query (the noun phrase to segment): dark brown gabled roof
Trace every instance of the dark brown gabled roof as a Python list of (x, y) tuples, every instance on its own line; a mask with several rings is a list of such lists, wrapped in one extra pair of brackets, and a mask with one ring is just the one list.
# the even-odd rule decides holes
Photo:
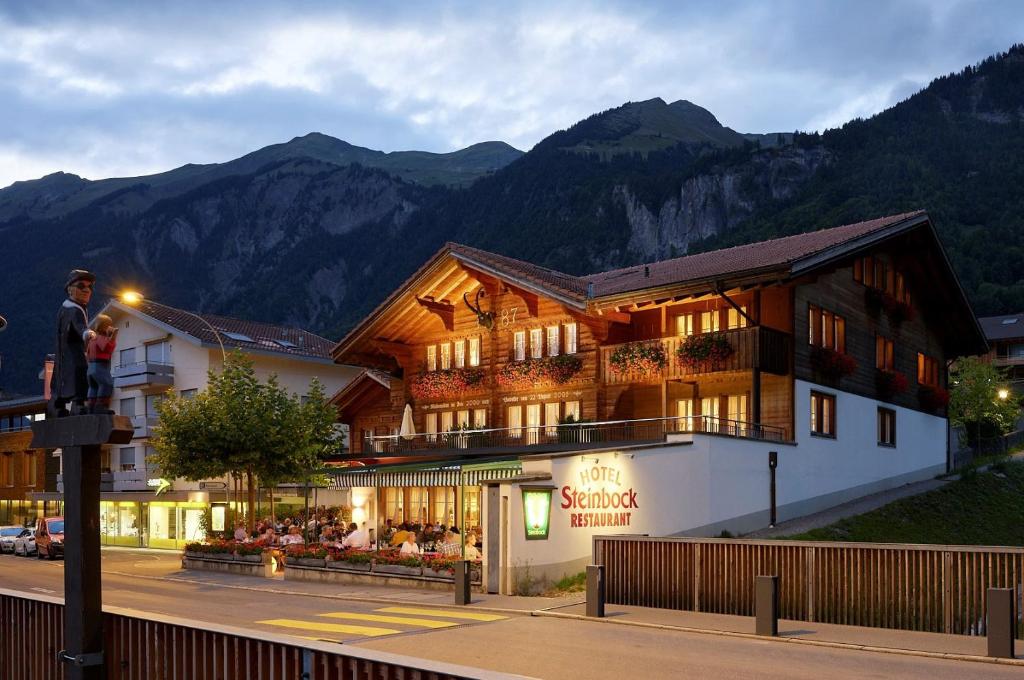
[(111, 307), (129, 314), (133, 313), (140, 314), (172, 331), (182, 333), (198, 340), (205, 345), (218, 346), (217, 337), (206, 323), (216, 330), (226, 349), (238, 348), (244, 351), (277, 354), (299, 358), (322, 360), (330, 360), (333, 344), (330, 340), (304, 330), (265, 323), (209, 314), (197, 314), (144, 299), (137, 304), (129, 305), (116, 300), (110, 302), (103, 310), (108, 313)]
[(593, 285), (593, 297), (597, 298), (663, 286), (726, 277), (733, 275), (785, 267), (809, 256), (815, 255), (896, 224), (924, 216), (923, 210), (811, 232), (682, 257), (595, 274), (584, 278)]
[(1024, 338), (1024, 313), (1018, 313), (1008, 315), (978, 318), (978, 322), (988, 341)]
[(445, 246), (456, 258), (468, 260), (475, 264), (494, 269), (501, 273), (520, 281), (529, 283), (551, 292), (555, 292), (578, 301), (584, 301), (587, 296), (587, 281), (583, 278), (564, 273), (520, 260), (456, 243), (449, 243)]

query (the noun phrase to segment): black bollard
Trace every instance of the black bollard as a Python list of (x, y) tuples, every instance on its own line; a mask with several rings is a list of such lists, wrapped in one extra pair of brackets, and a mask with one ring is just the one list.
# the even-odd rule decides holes
[(758, 575), (756, 579), (755, 601), (756, 635), (777, 636), (779, 615), (778, 606), (778, 592), (779, 576), (762, 576)]
[(460, 560), (455, 563), (454, 575), (455, 595), (455, 604), (460, 605), (467, 605), (471, 603), (471, 590), (470, 579), (471, 575), (470, 566), (470, 562), (466, 560)]
[(605, 567), (602, 565), (588, 565), (586, 569), (586, 615), (589, 617), (596, 617), (601, 618), (605, 617), (605, 602), (606, 598), (604, 573)]
[(1014, 588), (988, 588), (987, 593), (986, 627), (988, 656), (998, 658), (1015, 658), (1015, 627), (1016, 621), (1015, 604), (1016, 594)]

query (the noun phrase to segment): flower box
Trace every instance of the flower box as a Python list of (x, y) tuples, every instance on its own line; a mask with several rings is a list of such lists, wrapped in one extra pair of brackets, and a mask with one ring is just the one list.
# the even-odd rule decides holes
[(388, 564), (374, 563), (372, 571), (376, 573), (411, 576), (420, 576), (422, 573), (422, 567), (416, 566), (416, 567), (393, 564)]
[(469, 368), (455, 368), (432, 371), (425, 371), (413, 376), (410, 382), (410, 391), (415, 399), (433, 399), (455, 397), (482, 383), (485, 376), (483, 369)]
[(201, 551), (191, 550), (184, 550), (184, 557), (192, 559), (202, 559), (206, 557), (206, 553)]
[(345, 571), (370, 572), (372, 564), (368, 561), (364, 562), (354, 562), (339, 560), (326, 560), (326, 568)]
[(263, 554), (246, 554), (242, 555), (236, 554), (234, 556), (234, 560), (239, 562), (252, 563), (262, 563), (264, 559)]
[(920, 404), (923, 409), (929, 411), (937, 411), (945, 408), (949, 402), (949, 394), (945, 389), (935, 386), (923, 385), (919, 388), (918, 395)]
[(810, 362), (812, 369), (825, 379), (835, 380), (852, 375), (857, 370), (857, 361), (849, 355), (824, 347), (815, 345), (811, 347)]
[(501, 367), (496, 375), (496, 381), (500, 386), (510, 389), (526, 389), (540, 386), (553, 385), (560, 385), (570, 382), (582, 369), (582, 359), (574, 355), (559, 355), (559, 356), (510, 362)]
[(446, 569), (436, 570), (429, 567), (423, 567), (422, 574), (425, 577), (451, 581), (454, 581), (454, 573)]
[(908, 387), (908, 382), (906, 377), (902, 372), (883, 370), (876, 370), (876, 387), (880, 397), (884, 399), (890, 399), (896, 395), (905, 392)]
[(317, 567), (324, 568), (326, 563), (325, 559), (308, 557), (296, 557), (294, 558), (287, 558), (286, 565), (290, 563), (296, 566), (311, 567)]
[(611, 370), (618, 374), (633, 373), (646, 376), (659, 372), (666, 367), (668, 362), (664, 346), (659, 342), (633, 342), (620, 346), (613, 351), (609, 360)]
[(677, 357), (682, 364), (693, 369), (716, 370), (735, 351), (723, 333), (706, 333), (687, 337), (676, 350)]

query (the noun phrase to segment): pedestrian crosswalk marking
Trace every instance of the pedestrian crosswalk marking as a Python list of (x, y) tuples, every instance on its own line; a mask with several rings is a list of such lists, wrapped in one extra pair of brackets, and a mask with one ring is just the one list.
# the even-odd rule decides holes
[(448, 621), (438, 621), (423, 619), (364, 613), (336, 612), (319, 614), (318, 616), (339, 619), (348, 619), (352, 620), (418, 626), (432, 628), (444, 628), (458, 625), (457, 623)]
[(304, 621), (289, 619), (272, 619), (255, 622), (261, 624), (295, 629), (310, 630), (328, 633), (340, 633), (373, 637), (396, 634), (403, 631), (388, 628), (319, 622), (315, 621)]
[(377, 609), (376, 611), (387, 613), (403, 614), (472, 620), (481, 621), (494, 621), (506, 619), (507, 617), (499, 615), (475, 612), (446, 610), (439, 610), (422, 608), (393, 606), (384, 608)]

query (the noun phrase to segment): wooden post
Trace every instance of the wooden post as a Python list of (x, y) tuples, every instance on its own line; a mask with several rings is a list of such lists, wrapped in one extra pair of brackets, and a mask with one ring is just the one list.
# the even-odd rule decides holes
[(109, 443), (128, 444), (135, 433), (131, 421), (127, 416), (87, 415), (49, 419), (33, 423), (32, 448), (61, 448), (63, 452), (64, 508), (65, 529), (64, 564), (65, 590), (64, 625), (64, 648), (60, 654), (60, 660), (66, 664), (64, 677), (68, 680), (99, 680), (105, 676), (104, 670), (99, 526), (100, 492), (100, 458), (102, 445)]

